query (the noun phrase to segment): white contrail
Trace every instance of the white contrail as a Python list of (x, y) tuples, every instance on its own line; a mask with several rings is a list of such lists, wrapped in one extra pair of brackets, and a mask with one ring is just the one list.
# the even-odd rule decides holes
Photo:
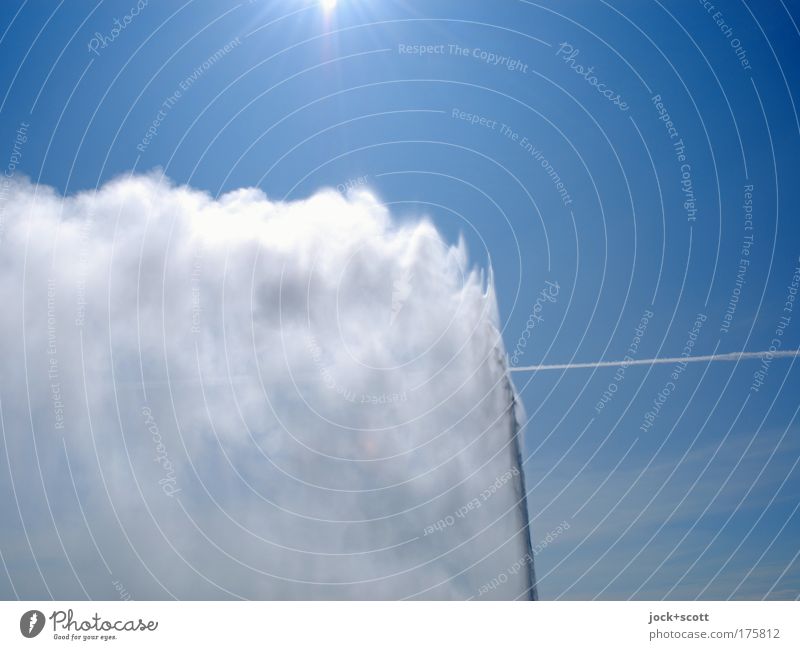
[(800, 356), (800, 350), (785, 350), (781, 351), (743, 352), (737, 352), (697, 356), (685, 356), (681, 357), (607, 361), (537, 365), (533, 366), (509, 367), (510, 372), (550, 370), (557, 370), (627, 366), (636, 365), (646, 365), (699, 362), (734, 361), (763, 358), (783, 358)]

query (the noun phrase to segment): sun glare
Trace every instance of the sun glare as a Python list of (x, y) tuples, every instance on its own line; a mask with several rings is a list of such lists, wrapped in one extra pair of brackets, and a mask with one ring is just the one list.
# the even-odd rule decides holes
[(322, 0), (321, 3), (323, 9), (328, 12), (334, 10), (337, 4), (337, 0)]

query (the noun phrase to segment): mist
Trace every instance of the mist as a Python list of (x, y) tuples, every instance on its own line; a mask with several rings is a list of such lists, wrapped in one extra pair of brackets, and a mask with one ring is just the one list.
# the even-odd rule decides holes
[(257, 599), (507, 599), (532, 597), (532, 567), (519, 454), (523, 414), (507, 372), (491, 275), (471, 266), (464, 243), (447, 243), (426, 217), (399, 221), (368, 190), (323, 190), (302, 201), (274, 201), (258, 189), (246, 188), (215, 197), (154, 174), (120, 177), (95, 190), (64, 197), (51, 188), (16, 179), (9, 186), (4, 210), (0, 284), (0, 411), (5, 461), (0, 470), (1, 545), (10, 598)]

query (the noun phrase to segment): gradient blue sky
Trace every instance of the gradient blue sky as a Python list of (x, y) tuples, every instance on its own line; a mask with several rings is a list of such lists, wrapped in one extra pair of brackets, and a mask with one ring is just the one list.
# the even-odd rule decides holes
[[(623, 358), (644, 311), (654, 312), (636, 358), (678, 356), (698, 313), (706, 315), (694, 354), (769, 348), (800, 253), (797, 101), (800, 3), (721, 2), (711, 12), (697, 1), (504, 2), (341, 0), (332, 13), (301, 0), (280, 2), (152, 1), (104, 49), (88, 50), (93, 34), (108, 35), (136, 1), (62, 3), (8, 0), (0, 5), (0, 162), (5, 167), (20, 124), (29, 124), (18, 172), (67, 193), (94, 187), (118, 175), (160, 168), (175, 181), (216, 193), (256, 184), (274, 199), (294, 199), (362, 177), (401, 220), (427, 214), (452, 242), (463, 233), (475, 265), (493, 265), (506, 347), (511, 353), (547, 280), (560, 286), (555, 302), (545, 303), (518, 365)], [(759, 360), (688, 366), (651, 429), (642, 433), (639, 426), (673, 367), (629, 367), (612, 401), (598, 414), (594, 407), (616, 372), (612, 369), (518, 373), (514, 377), (528, 413), (526, 463), (534, 546), (566, 520), (571, 526), (537, 553), (541, 598), (796, 597), (800, 591), (798, 399), (800, 376), (793, 359), (774, 360), (759, 392), (750, 391)], [(659, 94), (685, 146), (697, 211), (695, 221), (687, 220), (679, 160), (651, 98)], [(231, 51), (206, 69), (163, 116), (157, 132), (142, 152), (137, 148), (165, 102), (204, 61), (233, 40)], [(744, 234), (754, 235), (746, 278), (730, 330), (719, 329), (737, 278)], [(557, 53), (562, 42), (579, 51), (571, 62), (585, 66), (625, 100), (627, 111), (607, 100)], [(542, 152), (569, 191), (567, 206), (541, 164), (519, 143), (524, 137)], [(795, 312), (783, 335), (782, 349), (800, 348), (800, 313)], [(742, 207), (744, 186), (753, 184), (753, 230), (746, 233)], [(480, 51), (519, 60), (514, 71), (482, 61)], [(403, 54), (406, 45), (439, 45), (443, 54)], [(487, 118), (488, 126), (453, 117), (453, 109)], [(741, 65), (730, 39), (740, 39), (751, 69)], [(713, 17), (718, 10), (733, 32), (726, 34)]]

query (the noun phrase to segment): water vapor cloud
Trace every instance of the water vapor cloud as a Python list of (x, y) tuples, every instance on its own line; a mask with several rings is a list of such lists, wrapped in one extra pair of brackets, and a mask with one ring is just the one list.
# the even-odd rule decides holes
[(369, 191), (322, 191), (302, 201), (280, 202), (251, 187), (214, 197), (155, 174), (119, 178), (97, 189), (64, 197), (52, 189), (16, 179), (8, 187), (0, 269), (0, 409), (3, 443), (0, 500), (4, 520), (0, 540), (11, 597), (29, 598), (184, 598), (524, 598), (530, 596), (530, 556), (518, 450), (521, 409), (506, 371), (492, 282), (471, 266), (463, 243), (449, 244), (424, 217), (399, 224)]

